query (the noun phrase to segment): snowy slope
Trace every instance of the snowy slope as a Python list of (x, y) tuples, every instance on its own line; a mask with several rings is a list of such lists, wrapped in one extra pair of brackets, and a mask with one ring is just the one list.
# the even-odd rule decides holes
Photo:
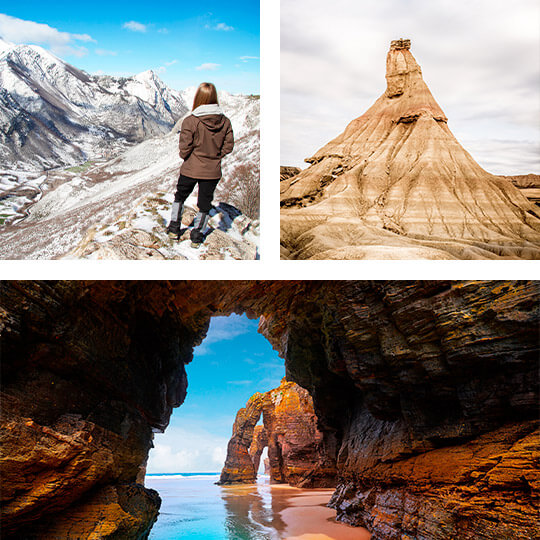
[(97, 156), (114, 154), (128, 143), (138, 142), (147, 138), (167, 133), (188, 110), (180, 92), (170, 89), (151, 70), (129, 78), (105, 76), (92, 76), (68, 64), (42, 48), (34, 45), (10, 45), (3, 41), (0, 44), (0, 169), (41, 170), (68, 164), (79, 163)]
[[(164, 136), (147, 140), (129, 149), (121, 155), (104, 163), (95, 165), (86, 172), (66, 177), (66, 172), (49, 173), (49, 182), (53, 184), (63, 174), (63, 180), (59, 186), (47, 192), (31, 207), (29, 216), (17, 224), (5, 228), (0, 238), (0, 258), (7, 259), (75, 257), (104, 258), (145, 258), (148, 253), (159, 258), (255, 258), (257, 254), (258, 224), (220, 203), (233, 203), (239, 181), (236, 172), (240, 165), (249, 167), (255, 174), (258, 188), (259, 154), (258, 103), (254, 107), (253, 98), (246, 96), (236, 96), (235, 109), (228, 110), (224, 105), (224, 113), (231, 117), (236, 137), (235, 150), (223, 160), (224, 177), (216, 191), (214, 205), (222, 210), (214, 211), (215, 231), (209, 235), (204, 249), (192, 251), (185, 243), (173, 244), (165, 237), (164, 231), (181, 163), (178, 153), (178, 134), (177, 129)], [(241, 112), (242, 100), (255, 128), (247, 132)], [(193, 208), (197, 199), (193, 196), (187, 203)], [(134, 242), (144, 242), (138, 250), (134, 248)]]

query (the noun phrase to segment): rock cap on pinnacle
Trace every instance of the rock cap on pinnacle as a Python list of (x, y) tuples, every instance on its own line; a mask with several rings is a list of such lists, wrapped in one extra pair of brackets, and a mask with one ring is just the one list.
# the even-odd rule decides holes
[(411, 40), (409, 39), (400, 38), (400, 39), (391, 41), (390, 48), (392, 50), (405, 49), (409, 50), (411, 46)]

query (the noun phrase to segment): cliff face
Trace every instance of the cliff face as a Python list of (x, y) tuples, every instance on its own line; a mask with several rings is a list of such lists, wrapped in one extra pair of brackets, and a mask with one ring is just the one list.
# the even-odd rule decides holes
[[(374, 539), (436, 538), (525, 539), (536, 535), (534, 513), (539, 482), (537, 462), (538, 344), (538, 283), (531, 282), (104, 282), (1, 282), (0, 287), (0, 318), (2, 385), (1, 408), (2, 534), (7, 538), (81, 538), (94, 533), (103, 538), (145, 538), (160, 505), (156, 493), (143, 487), (144, 468), (153, 430), (165, 429), (173, 406), (182, 404), (186, 391), (185, 363), (191, 361), (193, 347), (203, 340), (211, 315), (241, 312), (260, 318), (260, 330), (285, 359), (287, 378), (309, 391), (329, 455), (337, 455), (338, 486), (332, 501), (342, 519), (370, 528)], [(253, 433), (246, 430), (246, 440), (251, 444)]]
[(409, 40), (395, 40), (391, 44), (386, 63), (387, 89), (363, 115), (353, 120), (342, 133), (306, 160), (311, 166), (296, 175), (280, 182), (281, 198), (282, 257), (294, 259), (447, 259), (540, 258), (540, 212), (510, 181), (486, 172), (460, 144), (449, 129), (445, 115), (422, 78), (422, 70), (411, 53)]
[[(269, 474), (272, 482), (285, 483), (300, 487), (330, 487), (336, 485), (335, 447), (329, 447), (326, 443), (324, 435), (317, 428), (317, 418), (314, 412), (312, 399), (307, 391), (296, 384), (283, 379), (279, 387), (263, 394), (258, 393), (251, 397), (246, 406), (238, 412), (233, 428), (233, 434), (228, 446), (228, 453), (219, 483), (253, 483), (256, 479), (263, 447), (268, 447)], [(262, 414), (264, 425), (253, 428), (253, 422), (257, 423)]]

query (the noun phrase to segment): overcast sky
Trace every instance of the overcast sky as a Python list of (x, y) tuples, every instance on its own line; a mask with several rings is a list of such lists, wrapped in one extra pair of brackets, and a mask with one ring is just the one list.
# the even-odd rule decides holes
[(412, 39), (411, 51), (422, 68), (424, 79), (449, 119), (449, 127), (460, 142), (485, 169), (496, 174), (540, 173), (540, 3), (536, 0), (470, 0), (458, 2), (454, 0), (333, 0), (331, 4), (304, 0), (281, 2), (281, 164), (305, 167), (303, 160), (341, 132), (351, 120), (363, 114), (385, 90), (385, 59), (391, 40), (403, 37)]

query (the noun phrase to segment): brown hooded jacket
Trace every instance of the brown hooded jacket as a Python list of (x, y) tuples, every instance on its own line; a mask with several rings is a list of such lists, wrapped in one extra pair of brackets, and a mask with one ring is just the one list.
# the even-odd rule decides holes
[[(201, 115), (199, 111), (199, 115), (192, 114), (186, 117), (182, 123), (179, 142), (180, 156), (184, 161), (180, 171), (183, 175), (194, 179), (211, 180), (217, 180), (221, 178), (221, 159), (232, 151), (234, 146), (234, 138), (230, 120), (224, 114), (207, 114)], [(197, 113), (197, 108), (193, 113)]]

